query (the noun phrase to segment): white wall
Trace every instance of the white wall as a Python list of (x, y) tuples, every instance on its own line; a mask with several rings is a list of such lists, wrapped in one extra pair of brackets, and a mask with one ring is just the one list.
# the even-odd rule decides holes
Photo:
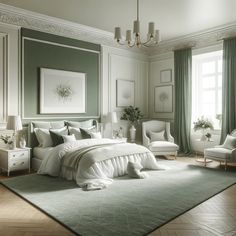
[[(101, 109), (102, 121), (104, 124), (107, 123), (107, 117), (109, 112), (116, 111), (119, 117), (124, 109), (121, 107), (117, 107), (116, 98), (116, 79), (130, 80), (135, 82), (135, 106), (139, 107), (144, 115), (144, 117), (148, 117), (148, 60), (147, 56), (129, 52), (131, 51), (104, 46), (102, 48), (102, 76), (101, 74), (102, 82), (102, 95), (101, 102), (102, 100)], [(123, 121), (119, 121), (119, 123), (114, 125), (114, 130), (120, 126), (124, 128), (125, 135), (128, 136), (127, 130), (128, 126), (127, 122)], [(111, 126), (108, 124), (106, 124), (104, 132), (105, 136), (111, 137)]]
[[(149, 116), (152, 120), (153, 118), (161, 120), (163, 119), (166, 120), (173, 121), (174, 117), (174, 112), (166, 113), (160, 113), (155, 112), (155, 95), (154, 91), (156, 86), (170, 85), (173, 86), (173, 109), (174, 107), (174, 63), (173, 52), (165, 54), (156, 56), (150, 58), (150, 63), (149, 70), (150, 68), (149, 81)], [(168, 83), (161, 83), (160, 79), (160, 75), (162, 70), (169, 70), (169, 68), (172, 72), (172, 81)]]

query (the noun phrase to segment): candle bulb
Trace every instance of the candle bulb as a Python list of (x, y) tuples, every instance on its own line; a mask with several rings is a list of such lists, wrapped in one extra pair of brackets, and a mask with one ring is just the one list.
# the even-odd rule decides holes
[(161, 40), (161, 38), (160, 31), (158, 30), (156, 30), (155, 36), (155, 40), (158, 44)]
[(126, 33), (126, 41), (129, 42), (132, 40), (131, 35), (131, 30), (127, 30)]
[(133, 29), (133, 33), (138, 34), (140, 33), (140, 23), (137, 19), (136, 21), (134, 21)]
[(154, 22), (150, 22), (149, 25), (149, 31), (148, 32), (150, 36), (154, 36), (155, 28)]
[(114, 37), (117, 41), (121, 39), (121, 28), (119, 27), (115, 27), (115, 37)]

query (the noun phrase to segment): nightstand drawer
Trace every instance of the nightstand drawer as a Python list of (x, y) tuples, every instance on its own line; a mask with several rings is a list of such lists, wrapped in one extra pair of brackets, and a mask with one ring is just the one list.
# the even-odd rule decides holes
[(18, 152), (15, 152), (9, 153), (9, 156), (10, 160), (21, 158), (25, 158), (24, 157), (28, 158), (28, 151), (22, 151)]
[(27, 169), (29, 166), (29, 159), (27, 156), (26, 158), (10, 159), (9, 166), (10, 169), (13, 170), (18, 169), (16, 170)]

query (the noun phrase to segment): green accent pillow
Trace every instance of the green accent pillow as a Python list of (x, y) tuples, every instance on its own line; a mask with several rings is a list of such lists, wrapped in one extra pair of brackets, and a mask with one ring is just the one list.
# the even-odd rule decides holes
[(49, 130), (51, 137), (53, 145), (53, 147), (54, 147), (60, 144), (64, 143), (64, 141), (62, 135), (68, 135), (68, 130), (66, 126), (65, 128), (64, 128), (59, 131), (53, 130), (54, 129)]

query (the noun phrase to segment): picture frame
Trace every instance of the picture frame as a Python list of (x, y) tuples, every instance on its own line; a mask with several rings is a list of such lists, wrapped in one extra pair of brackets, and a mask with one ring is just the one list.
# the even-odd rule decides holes
[(157, 113), (169, 113), (173, 112), (173, 86), (171, 85), (163, 85), (161, 86), (156, 86), (154, 89), (154, 107), (155, 105), (154, 111)]
[(135, 100), (134, 96), (135, 92), (135, 82), (131, 80), (117, 79), (116, 82), (116, 103), (117, 107), (121, 107), (134, 106)]
[(160, 73), (160, 83), (171, 83), (172, 81), (172, 71), (171, 69), (167, 69), (165, 70), (161, 70)]
[(40, 114), (61, 114), (86, 113), (86, 74), (81, 72), (76, 72), (45, 68), (40, 68)]

